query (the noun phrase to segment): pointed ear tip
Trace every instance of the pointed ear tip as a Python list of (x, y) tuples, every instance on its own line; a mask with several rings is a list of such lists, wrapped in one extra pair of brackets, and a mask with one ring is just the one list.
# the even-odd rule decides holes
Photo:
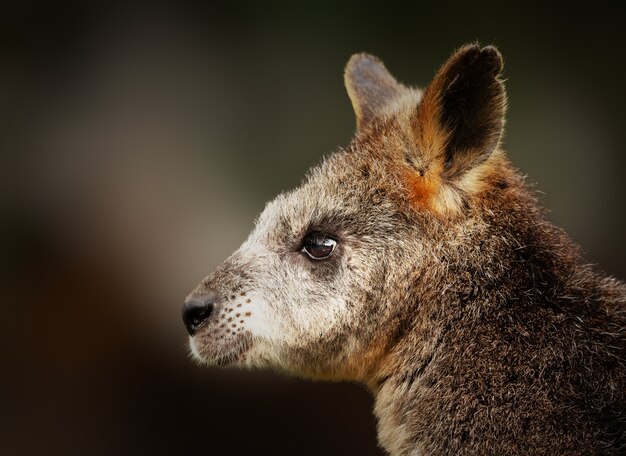
[(346, 71), (361, 65), (366, 64), (374, 64), (383, 65), (382, 61), (374, 55), (370, 54), (366, 52), (360, 52), (351, 55), (347, 62), (345, 67)]
[(503, 63), (503, 58), (501, 53), (496, 46), (492, 45), (488, 45), (481, 49), (481, 54), (488, 58), (493, 65), (494, 69), (496, 73), (500, 73), (502, 71), (504, 62)]
[(500, 55), (500, 51), (498, 49), (496, 45), (490, 44), (484, 46), (477, 42), (470, 42), (460, 46), (457, 52), (462, 53), (469, 51), (484, 53), (495, 54)]
[(490, 68), (495, 77), (502, 72), (504, 64), (502, 55), (496, 46), (492, 45), (482, 46), (477, 42), (463, 45), (454, 53), (454, 58), (462, 58), (466, 63), (480, 61), (486, 68)]

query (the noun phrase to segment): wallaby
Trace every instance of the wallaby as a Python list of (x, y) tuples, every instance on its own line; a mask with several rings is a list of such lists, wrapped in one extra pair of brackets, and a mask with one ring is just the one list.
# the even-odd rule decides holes
[(352, 56), (345, 69), (345, 84), (356, 114), (357, 130), (352, 142), (309, 171), (301, 186), (268, 202), (248, 239), (189, 295), (182, 310), (193, 356), (206, 363), (221, 366), (269, 367), (307, 378), (364, 382), (375, 397), (379, 444), (391, 455), (626, 455), (626, 285), (597, 273), (582, 260), (578, 247), (549, 221), (521, 174), (510, 164), (500, 146), (506, 106), (502, 57), (496, 47), (469, 44), (454, 52), (424, 91), (399, 84), (378, 59), (365, 53)]

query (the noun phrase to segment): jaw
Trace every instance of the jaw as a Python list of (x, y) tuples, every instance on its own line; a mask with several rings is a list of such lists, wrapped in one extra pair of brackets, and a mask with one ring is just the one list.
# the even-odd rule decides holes
[(285, 351), (275, 344), (262, 339), (253, 338), (250, 333), (246, 333), (230, 344), (208, 343), (197, 336), (189, 338), (189, 343), (191, 355), (201, 365), (220, 367), (239, 367), (251, 369), (269, 369), (279, 372), (283, 372), (297, 377), (321, 380), (353, 380), (342, 375), (338, 375), (334, 370), (317, 369), (311, 369), (311, 366), (315, 365), (317, 360), (311, 360), (307, 362), (299, 358), (291, 358)]

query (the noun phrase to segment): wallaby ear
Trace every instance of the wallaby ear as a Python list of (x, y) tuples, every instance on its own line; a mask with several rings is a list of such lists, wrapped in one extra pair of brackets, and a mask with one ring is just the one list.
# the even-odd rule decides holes
[(385, 106), (399, 97), (404, 92), (409, 89), (399, 83), (395, 79), (388, 71), (380, 60), (374, 56), (363, 53), (352, 55), (345, 68), (344, 77), (345, 85), (357, 118), (357, 129), (361, 129), (383, 113)]
[(499, 77), (503, 67), (502, 56), (494, 46), (481, 47), (477, 45), (466, 45), (455, 52), (439, 70), (430, 86), (425, 90), (413, 121), (413, 127), (418, 147), (425, 155), (442, 159), (442, 170), (445, 176), (451, 178), (459, 175), (486, 160), (498, 145), (503, 127), (506, 102), (505, 88)]

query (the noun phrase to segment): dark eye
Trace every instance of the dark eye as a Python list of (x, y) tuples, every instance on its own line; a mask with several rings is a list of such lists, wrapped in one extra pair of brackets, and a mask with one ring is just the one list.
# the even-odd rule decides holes
[(304, 237), (302, 251), (306, 253), (311, 259), (318, 260), (326, 259), (331, 256), (337, 245), (337, 241), (321, 233), (312, 233)]

